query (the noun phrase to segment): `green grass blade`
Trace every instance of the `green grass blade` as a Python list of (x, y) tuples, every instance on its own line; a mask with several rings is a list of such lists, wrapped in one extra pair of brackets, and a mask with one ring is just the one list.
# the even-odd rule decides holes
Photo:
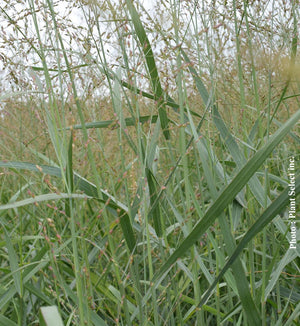
[(14, 281), (15, 288), (18, 293), (21, 298), (22, 296), (22, 290), (21, 288), (22, 284), (21, 273), (19, 267), (18, 258), (12, 244), (11, 239), (5, 227), (1, 221), (0, 224), (2, 227), (4, 231), (5, 239), (8, 252), (9, 261), (10, 267)]
[(73, 170), (73, 132), (72, 130), (70, 137), (69, 145), (68, 149), (68, 153), (66, 171), (66, 177), (68, 189), (70, 191), (67, 191), (72, 193), (74, 190)]
[(149, 188), (149, 193), (151, 206), (155, 205), (154, 209), (149, 211), (149, 217), (153, 219), (154, 225), (155, 230), (158, 237), (161, 237), (163, 232), (162, 228), (161, 211), (160, 205), (158, 202), (156, 205), (156, 200), (158, 195), (157, 192), (156, 186), (156, 182), (155, 178), (150, 170), (151, 169), (146, 168), (146, 175)]
[(0, 210), (4, 210), (14, 208), (20, 207), (41, 202), (53, 200), (58, 200), (72, 198), (84, 199), (91, 198), (83, 194), (73, 194), (63, 193), (57, 194), (51, 193), (49, 194), (40, 195), (33, 197), (35, 198), (28, 198), (20, 201), (7, 204), (3, 205), (0, 206)]
[[(300, 248), (298, 244), (297, 249), (291, 249), (287, 250), (284, 256), (280, 260), (278, 265), (272, 274), (269, 282), (265, 289), (264, 298), (266, 300), (272, 290), (273, 290), (277, 283), (282, 273), (285, 269), (286, 266), (292, 261), (300, 257)], [(299, 194), (299, 189), (298, 192)]]
[[(137, 119), (133, 118), (124, 118), (126, 127), (130, 126), (134, 126), (138, 123), (145, 123), (149, 122), (152, 123), (156, 123), (158, 118), (157, 114), (152, 116), (146, 115), (148, 116), (141, 116)], [(115, 120), (107, 120), (105, 121), (99, 121), (88, 123), (85, 124), (85, 128), (87, 129), (96, 128), (94, 129), (101, 128), (106, 128), (110, 127), (113, 128), (116, 126), (118, 127)], [(71, 127), (73, 128), (74, 129), (83, 129), (82, 125), (75, 125)], [(67, 130), (71, 129), (72, 128), (68, 126)]]
[(160, 277), (166, 273), (171, 266), (175, 263), (177, 259), (182, 257), (191, 246), (201, 237), (208, 227), (212, 225), (215, 220), (232, 201), (239, 192), (263, 163), (274, 149), (281, 141), (284, 137), (297, 122), (300, 117), (300, 111), (298, 111), (280, 128), (270, 138), (268, 143), (256, 153), (238, 173), (232, 181), (221, 193), (216, 200), (207, 211), (201, 220), (196, 225), (192, 231), (188, 236), (174, 252), (154, 277), (153, 281), (157, 281)]
[[(233, 281), (231, 275), (226, 275), (227, 284), (234, 289), (236, 288), (243, 306), (252, 324), (256, 324), (260, 323), (260, 318), (250, 292), (248, 285), (248, 281), (243, 269), (242, 263), (238, 260), (232, 267), (234, 279)], [(207, 181), (210, 192), (213, 199), (217, 199), (217, 188), (213, 180), (214, 178), (211, 170), (210, 163), (212, 160), (217, 171), (222, 169), (222, 166), (219, 167), (220, 163), (215, 158), (211, 159), (214, 155), (209, 147), (205, 145), (202, 139), (196, 143), (202, 163), (204, 174)], [(227, 252), (230, 254), (234, 251), (235, 245), (235, 240), (227, 223), (223, 212), (219, 218), (220, 227), (223, 237)], [(221, 265), (225, 262), (225, 258), (218, 249), (218, 245), (216, 244), (210, 239), (216, 252), (217, 259)], [(190, 116), (190, 126), (195, 139), (198, 137), (192, 120)], [(225, 173), (219, 173), (220, 178), (224, 180)], [(226, 177), (227, 181), (231, 179), (230, 177)], [(238, 200), (242, 203), (244, 200)], [(202, 217), (203, 213), (198, 215)], [(200, 302), (199, 298), (198, 302)]]
[[(26, 205), (49, 200), (53, 200), (77, 198), (81, 199), (92, 197), (96, 198), (103, 203), (105, 203), (110, 210), (116, 217), (120, 217), (120, 224), (127, 244), (130, 251), (132, 251), (136, 244), (136, 240), (132, 226), (128, 214), (128, 208), (120, 202), (118, 201), (106, 191), (101, 189), (103, 197), (103, 199), (98, 199), (98, 191), (95, 185), (84, 178), (75, 173), (74, 174), (74, 184), (86, 194), (69, 194), (65, 193), (57, 194), (50, 194), (40, 195), (33, 198), (29, 198), (21, 201), (0, 206), (0, 210), (19, 207)], [(38, 166), (34, 164), (25, 162), (8, 162), (0, 161), (0, 167), (18, 169), (22, 169), (36, 172), (40, 172), (61, 178), (61, 171), (59, 168), (45, 165), (40, 165)], [(107, 202), (109, 198), (111, 201)]]
[[(240, 168), (246, 163), (246, 159), (243, 154), (235, 140), (229, 131), (215, 105), (213, 105), (212, 111), (213, 115), (213, 119), (216, 126), (220, 132), (221, 135), (224, 140), (226, 145), (230, 152), (238, 168)], [(264, 194), (264, 190), (257, 177), (253, 175), (253, 177), (249, 182), (249, 186), (254, 196), (263, 208), (264, 207), (265, 201)]]
[(52, 300), (45, 295), (42, 291), (34, 286), (29, 282), (23, 287), (25, 287), (27, 291), (35, 296), (40, 300), (49, 305), (55, 305), (55, 304), (54, 300)]
[[(284, 321), (284, 325), (287, 326), (293, 325), (297, 325), (296, 322), (296, 321), (299, 317), (300, 313), (300, 303), (298, 303), (293, 312), (289, 317), (288, 319)], [(299, 326), (299, 323), (298, 324)]]
[(136, 244), (136, 238), (134, 233), (129, 215), (126, 212), (122, 211), (120, 218), (120, 222), (121, 226), (125, 239), (127, 245), (130, 251), (133, 252), (135, 248)]
[[(72, 148), (73, 142), (73, 129), (71, 132), (69, 144), (68, 149), (67, 161), (66, 170), (66, 181), (67, 183), (65, 188), (67, 193), (73, 193), (74, 189), (73, 169), (73, 165), (72, 161), (73, 157), (73, 152)], [(67, 216), (71, 216), (71, 207), (73, 206), (72, 203), (73, 203), (71, 198), (65, 201), (65, 208)]]
[[(290, 198), (289, 193), (290, 188), (288, 186), (272, 203), (262, 214), (248, 231), (239, 244), (219, 274), (205, 294), (200, 303), (200, 306), (205, 303), (214, 289), (216, 285), (220, 280), (226, 272), (232, 265), (239, 255), (247, 245), (251, 239), (253, 239), (256, 235), (262, 231), (264, 227), (270, 223), (273, 219), (287, 207)], [(300, 176), (298, 176), (295, 181), (296, 185), (295, 194), (295, 198), (300, 192)], [(270, 285), (270, 289), (268, 292), (266, 288), (266, 296), (271, 291), (272, 287), (276, 281), (273, 281)], [(289, 259), (288, 263), (292, 259)], [(279, 273), (280, 275), (281, 271), (280, 269)]]
[[(17, 162), (13, 161), (9, 162), (5, 161), (0, 161), (0, 167), (20, 170), (24, 170), (42, 173), (57, 177), (62, 178), (61, 172), (60, 168), (46, 165), (37, 165), (32, 163), (24, 162)], [(98, 198), (97, 187), (92, 183), (87, 180), (76, 173), (74, 173), (74, 182), (78, 189), (84, 192), (88, 196), (95, 197), (93, 198)], [(102, 201), (104, 202), (110, 198), (111, 202), (116, 206), (123, 210), (128, 211), (127, 207), (118, 201), (105, 190), (101, 189), (102, 194), (104, 199)]]
[[(243, 154), (239, 147), (234, 138), (229, 131), (220, 114), (218, 110), (216, 105), (212, 104), (212, 112), (213, 120), (220, 133), (236, 164), (240, 169), (246, 163), (246, 159)], [(195, 69), (191, 66), (191, 62), (183, 50), (182, 49), (182, 54), (185, 60), (189, 64), (188, 68), (192, 75), (199, 93), (200, 94), (205, 105), (209, 105), (210, 100), (208, 92), (204, 84)], [(249, 182), (250, 189), (262, 207), (264, 207), (265, 201), (263, 188), (260, 183), (257, 177), (255, 175)]]
[[(76, 304), (78, 304), (78, 298), (76, 294), (75, 294), (67, 283), (62, 280), (62, 284), (66, 292), (71, 300)], [(92, 321), (94, 325), (101, 326), (105, 326), (107, 325), (103, 319), (94, 311), (91, 311), (91, 321)]]
[[(34, 258), (30, 265), (26, 268), (23, 274), (23, 283), (25, 287), (26, 283), (26, 282), (40, 270), (45, 266), (47, 265), (49, 261), (45, 256), (48, 248), (45, 245), (38, 253)], [(0, 309), (4, 309), (3, 308), (8, 302), (12, 300), (13, 296), (15, 295), (17, 291), (15, 286), (10, 286), (8, 290), (0, 296)]]
[(40, 310), (39, 317), (40, 325), (43, 326), (64, 326), (64, 324), (59, 313), (57, 306), (49, 306), (45, 307), (41, 307)]
[(0, 315), (0, 326), (17, 326), (19, 325), (9, 319), (2, 315)]
[[(289, 134), (299, 145), (300, 143), (300, 137), (298, 135), (291, 131)], [(283, 124), (277, 120), (278, 119), (273, 118), (273, 122), (279, 127)]]
[[(152, 94), (130, 84), (124, 81), (125, 80), (120, 80), (116, 74), (112, 71), (109, 71), (108, 67), (105, 70), (100, 67), (97, 67), (100, 71), (106, 75), (110, 80), (117, 80), (120, 84), (122, 86), (133, 92), (133, 93), (141, 95), (146, 98), (154, 100), (158, 100), (157, 96), (154, 94)], [(170, 107), (174, 109), (175, 112), (178, 112), (179, 106), (169, 95), (166, 95), (165, 104), (165, 105)], [(90, 64), (84, 64), (86, 65), (74, 66), (70, 67), (71, 70), (74, 70), (80, 67), (91, 66)], [(192, 110), (189, 110), (192, 115), (196, 117), (201, 118), (201, 115), (196, 112)], [(40, 67), (33, 67), (31, 66), (32, 69), (38, 71), (43, 71), (44, 68)], [(49, 71), (59, 71), (56, 69), (49, 69)], [(62, 69), (61, 72), (66, 72), (68, 71)], [(81, 125), (77, 125), (80, 126), (78, 129), (82, 129)], [(106, 124), (106, 121), (102, 123)], [(89, 123), (88, 123), (84, 125), (89, 125)], [(131, 119), (133, 118), (129, 118), (127, 119)], [(15, 92), (14, 95), (16, 94)]]
[(191, 62), (183, 49), (181, 47), (181, 52), (184, 59), (188, 65), (188, 68), (194, 80), (195, 80), (196, 86), (200, 94), (205, 105), (206, 105), (211, 102), (210, 101), (209, 94), (204, 84), (200, 78), (199, 77), (196, 71), (193, 67)]
[(160, 121), (163, 131), (165, 138), (168, 139), (170, 138), (170, 133), (168, 129), (168, 119), (164, 102), (164, 93), (160, 81), (151, 45), (147, 36), (144, 28), (140, 19), (139, 15), (134, 6), (131, 0), (127, 0), (126, 2), (135, 30), (137, 36), (140, 42), (146, 61), (151, 80), (152, 88), (155, 95), (158, 101), (158, 109)]
[[(230, 281), (229, 275), (226, 275), (226, 280), (229, 285), (235, 283), (241, 301), (245, 311), (251, 324), (259, 324), (261, 321), (256, 307), (250, 292), (247, 278), (243, 270), (243, 267), (239, 259), (232, 267), (235, 282)], [(217, 199), (217, 189), (215, 183), (213, 182), (214, 178), (209, 162), (213, 161), (215, 168), (219, 173), (220, 178), (225, 181), (224, 175), (226, 175), (225, 171), (220, 173), (219, 170), (224, 169), (214, 157), (214, 155), (204, 141), (201, 139), (197, 144), (199, 155), (201, 159), (205, 177), (207, 181), (210, 192), (213, 199)], [(235, 250), (235, 240), (227, 223), (225, 220), (225, 215), (223, 212), (219, 218), (220, 227), (223, 237), (227, 252), (230, 254)], [(221, 263), (226, 260), (219, 254), (218, 245), (214, 245), (218, 261)], [(190, 116), (190, 126), (195, 139), (198, 137), (192, 120)], [(242, 197), (241, 195), (239, 201), (244, 206)], [(227, 182), (232, 178), (226, 177)], [(238, 197), (234, 198), (238, 200)], [(209, 155), (208, 152), (211, 152)], [(198, 302), (200, 302), (199, 298)]]

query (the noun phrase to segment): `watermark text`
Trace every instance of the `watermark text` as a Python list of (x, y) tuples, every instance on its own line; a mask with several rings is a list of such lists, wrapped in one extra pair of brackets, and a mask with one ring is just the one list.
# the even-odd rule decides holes
[(288, 175), (289, 183), (289, 193), (288, 191), (289, 198), (288, 217), (290, 225), (291, 241), (290, 239), (289, 248), (292, 249), (296, 249), (297, 239), (296, 215), (296, 186), (295, 181), (296, 183), (295, 170), (295, 160), (293, 156), (289, 159)]

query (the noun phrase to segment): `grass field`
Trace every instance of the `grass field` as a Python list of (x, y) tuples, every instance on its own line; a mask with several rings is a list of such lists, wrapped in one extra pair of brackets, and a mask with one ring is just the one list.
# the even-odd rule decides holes
[(0, 2), (1, 18), (8, 28), (1, 34), (1, 59), (9, 73), (1, 85), (0, 156), (0, 326), (20, 325), (100, 325), (250, 325), (299, 325), (300, 303), (300, 248), (297, 242), (299, 210), (296, 199), (300, 191), (299, 158), (299, 119), (300, 71), (298, 50), (299, 40), (299, 3), (295, 1), (162, 1), (148, 11), (137, 1), (82, 1), (66, 3), (66, 9), (76, 6), (84, 20), (80, 27), (51, 0), (29, 0), (23, 3)]

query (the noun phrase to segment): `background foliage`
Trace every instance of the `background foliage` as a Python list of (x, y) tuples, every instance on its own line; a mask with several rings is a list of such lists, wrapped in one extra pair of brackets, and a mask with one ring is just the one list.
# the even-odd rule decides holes
[[(289, 158), (299, 159), (299, 56), (297, 50), (299, 42), (299, 2), (294, 1), (165, 1), (150, 4), (136, 1), (2, 1), (0, 2), (1, 20), (0, 57), (3, 71), (1, 80), (0, 157), (0, 236), (0, 325), (57, 325), (62, 321), (67, 325), (295, 325), (300, 310), (299, 267), (299, 247), (290, 250), (289, 189)], [(300, 181), (297, 175), (295, 198), (300, 190)]]

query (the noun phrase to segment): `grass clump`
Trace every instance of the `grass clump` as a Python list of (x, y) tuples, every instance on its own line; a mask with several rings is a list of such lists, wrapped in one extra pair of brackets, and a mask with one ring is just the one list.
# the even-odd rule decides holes
[[(4, 34), (0, 44), (9, 51), (2, 57), (10, 71), (6, 78), (12, 85), (3, 84), (1, 119), (0, 190), (1, 255), (0, 322), (4, 325), (52, 325), (56, 322), (74, 325), (293, 325), (299, 312), (298, 248), (289, 248), (294, 235), (289, 202), (299, 194), (300, 180), (295, 166), (295, 187), (290, 194), (291, 160), (298, 161), (299, 79), (297, 46), (298, 42), (297, 24), (299, 17), (296, 2), (256, 3), (231, 1), (227, 6), (222, 2), (158, 2), (150, 11), (137, 1), (112, 2), (80, 1), (62, 7), (50, 0), (26, 2), (20, 6), (1, 5), (2, 20), (13, 29), (9, 37)], [(24, 61), (17, 61), (9, 54), (12, 49), (24, 57)], [(82, 20), (77, 27), (71, 16)]]

